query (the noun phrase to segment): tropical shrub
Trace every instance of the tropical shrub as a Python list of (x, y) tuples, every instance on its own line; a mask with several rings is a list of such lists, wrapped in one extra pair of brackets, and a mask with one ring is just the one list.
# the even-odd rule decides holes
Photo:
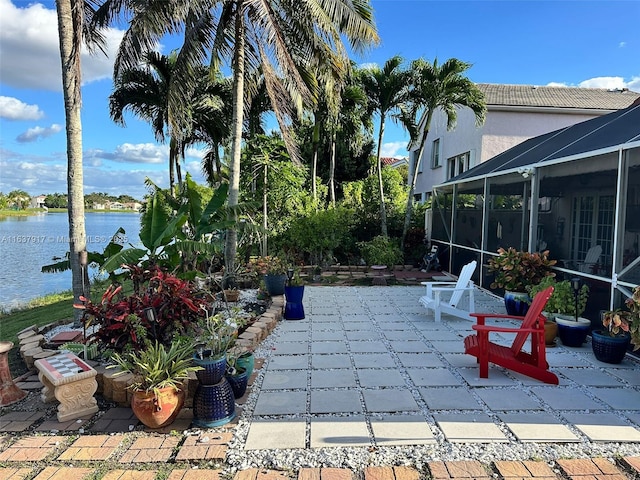
[(363, 242), (357, 243), (360, 249), (363, 257), (367, 265), (384, 265), (391, 267), (402, 262), (402, 254), (398, 242), (394, 239), (382, 236), (378, 236), (368, 242)]
[(170, 345), (176, 336), (186, 335), (193, 324), (205, 315), (208, 307), (207, 301), (197, 294), (190, 283), (166, 272), (156, 266), (147, 269), (134, 265), (125, 265), (124, 269), (129, 272), (134, 291), (129, 295), (124, 295), (122, 285), (113, 284), (109, 286), (98, 304), (82, 296), (83, 304), (73, 306), (84, 310), (83, 319), (89, 325), (97, 325), (97, 330), (90, 337), (91, 341), (98, 341), (103, 347), (120, 352), (130, 350), (138, 351), (157, 341), (164, 345)]

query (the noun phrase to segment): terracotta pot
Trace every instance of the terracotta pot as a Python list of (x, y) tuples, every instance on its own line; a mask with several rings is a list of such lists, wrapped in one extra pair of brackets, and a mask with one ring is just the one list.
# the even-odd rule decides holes
[(172, 387), (167, 387), (158, 390), (157, 394), (154, 392), (134, 391), (131, 402), (131, 408), (138, 419), (146, 426), (153, 429), (164, 427), (172, 423), (178, 415), (184, 404), (185, 396), (184, 391), (175, 389)]
[(545, 331), (545, 344), (548, 346), (555, 346), (555, 339), (558, 333), (558, 325), (553, 321), (546, 321), (544, 325)]

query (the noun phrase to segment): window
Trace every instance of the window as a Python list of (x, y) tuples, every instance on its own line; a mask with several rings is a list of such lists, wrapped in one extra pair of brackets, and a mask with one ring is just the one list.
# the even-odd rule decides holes
[(417, 150), (412, 152), (414, 161), (414, 166), (415, 164), (418, 172), (418, 173), (422, 173), (423, 169), (423, 163), (418, 155), (419, 151)]
[(437, 139), (432, 142), (431, 160), (431, 168), (433, 169), (438, 168), (441, 166), (440, 161), (440, 141), (441, 140)]
[(466, 152), (462, 154), (454, 157), (450, 157), (447, 161), (447, 178), (450, 179), (456, 176), (469, 169), (470, 163), (470, 152)]

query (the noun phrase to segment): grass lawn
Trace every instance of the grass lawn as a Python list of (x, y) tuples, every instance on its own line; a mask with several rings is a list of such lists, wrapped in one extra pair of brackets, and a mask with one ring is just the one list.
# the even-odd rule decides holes
[(26, 372), (26, 366), (19, 354), (19, 350), (17, 337), (17, 333), (31, 326), (35, 325), (39, 327), (62, 320), (73, 321), (73, 298), (71, 292), (52, 295), (35, 301), (40, 304), (36, 306), (32, 305), (9, 313), (4, 313), (0, 315), (0, 340), (14, 342), (14, 347), (9, 354), (9, 364), (13, 375), (16, 376)]

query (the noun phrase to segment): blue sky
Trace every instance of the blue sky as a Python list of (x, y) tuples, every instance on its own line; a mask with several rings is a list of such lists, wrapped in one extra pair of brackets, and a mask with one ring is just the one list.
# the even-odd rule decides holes
[[(382, 44), (355, 61), (359, 63), (383, 63), (396, 53), (409, 61), (420, 57), (442, 61), (454, 57), (473, 64), (468, 73), (470, 79), (479, 83), (492, 83), (571, 86), (602, 88), (629, 88), (640, 93), (640, 31), (637, 27), (640, 16), (640, 1), (481, 1), (372, 0)], [(32, 194), (66, 192), (66, 145), (55, 10), (53, 1), (38, 3), (20, 0), (0, 0), (0, 191), (7, 193), (14, 189), (22, 189)], [(146, 176), (163, 187), (168, 185), (168, 147), (155, 142), (149, 125), (129, 115), (126, 129), (112, 123), (108, 114), (108, 97), (111, 92), (112, 58), (93, 57), (83, 56), (83, 120), (85, 192), (127, 193), (140, 198), (145, 192), (143, 183)], [(389, 126), (385, 133), (383, 156), (406, 156), (407, 135), (399, 127)], [(193, 149), (188, 152), (186, 168), (197, 180), (201, 179), (199, 167), (201, 150)], [(122, 31), (112, 28), (108, 33), (110, 52), (116, 51)], [(163, 46), (165, 53), (176, 46), (170, 39)]]

